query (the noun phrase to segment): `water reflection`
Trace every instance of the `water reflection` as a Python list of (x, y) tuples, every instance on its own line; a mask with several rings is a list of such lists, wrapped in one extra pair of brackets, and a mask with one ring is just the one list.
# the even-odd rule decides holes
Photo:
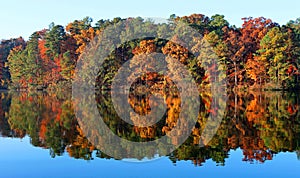
[[(210, 107), (211, 98), (205, 94), (201, 94), (201, 106), (198, 121), (191, 135), (186, 142), (173, 152), (168, 158), (175, 163), (181, 160), (190, 160), (196, 165), (202, 165), (206, 160), (210, 159), (223, 166), (230, 150), (240, 148), (243, 152), (243, 157), (241, 160), (249, 162), (264, 162), (267, 160), (272, 160), (275, 155), (281, 152), (295, 152), (300, 158), (300, 126), (299, 105), (300, 97), (292, 93), (268, 92), (249, 92), (247, 93), (231, 93), (227, 102), (227, 111), (221, 125), (216, 134), (206, 147), (198, 147), (201, 136), (201, 132), (206, 123), (208, 115), (216, 111)], [(89, 160), (93, 159), (92, 153), (96, 151), (96, 157), (101, 158), (111, 158), (99, 150), (86, 138), (75, 117), (71, 100), (71, 95), (67, 93), (59, 94), (33, 93), (1, 93), (0, 108), (0, 133), (2, 137), (22, 138), (28, 135), (33, 146), (49, 149), (51, 157), (55, 157), (67, 153), (73, 158)], [(181, 109), (177, 103), (181, 101), (172, 100), (168, 101), (169, 107), (168, 112), (165, 116), (164, 120), (159, 122), (154, 126), (147, 128), (139, 128), (120, 122), (117, 117), (109, 108), (111, 102), (103, 95), (97, 95), (99, 112), (107, 116), (105, 122), (116, 134), (129, 140), (144, 141), (151, 139), (155, 139), (163, 135), (176, 120), (176, 111)], [(132, 107), (136, 110), (140, 109), (141, 103), (137, 103), (137, 99), (133, 97), (130, 99)], [(148, 157), (155, 157), (155, 152), (148, 151)], [(147, 100), (142, 97), (142, 103), (147, 106)], [(140, 110), (140, 112), (147, 112), (147, 110)]]

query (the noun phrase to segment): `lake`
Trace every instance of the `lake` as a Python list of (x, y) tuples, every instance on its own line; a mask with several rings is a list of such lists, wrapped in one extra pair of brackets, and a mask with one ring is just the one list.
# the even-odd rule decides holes
[[(243, 92), (229, 93), (226, 101), (217, 100), (218, 106), (224, 106), (223, 116), (221, 122), (208, 123), (209, 115), (219, 114), (217, 109), (212, 108), (213, 98), (208, 94), (201, 94), (199, 111), (197, 121), (187, 138), (173, 151), (165, 155), (155, 151), (159, 148), (148, 147), (144, 150), (122, 144), (111, 148), (118, 157), (113, 157), (101, 149), (101, 144), (107, 134), (97, 130), (97, 118), (91, 122), (86, 122), (75, 113), (76, 107), (83, 106), (85, 101), (78, 103), (73, 100), (70, 93), (16, 92), (2, 92), (0, 103), (0, 170), (3, 177), (161, 177), (165, 176), (172, 177), (255, 177), (300, 177), (300, 96), (296, 93), (268, 92)], [(181, 102), (175, 94), (170, 100), (168, 96), (164, 97), (168, 108), (162, 119), (152, 126), (142, 127), (131, 125), (121, 120), (118, 114), (114, 111), (113, 102), (107, 94), (96, 94), (97, 108), (104, 122), (117, 137), (137, 143), (142, 142), (150, 142), (168, 136), (169, 131), (176, 127), (178, 112), (188, 108), (181, 107)], [(133, 110), (141, 115), (149, 114), (150, 110), (147, 98), (130, 95), (128, 101)], [(200, 142), (206, 139), (200, 135), (205, 130), (206, 126), (218, 125), (216, 131), (206, 144), (201, 146)], [(170, 138), (170, 144), (180, 142), (180, 138)], [(129, 155), (138, 155), (133, 158)]]

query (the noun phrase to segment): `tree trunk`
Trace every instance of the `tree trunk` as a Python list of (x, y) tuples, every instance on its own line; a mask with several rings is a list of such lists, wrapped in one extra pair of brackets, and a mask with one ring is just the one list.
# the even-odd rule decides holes
[(235, 98), (234, 111), (234, 117), (236, 120), (237, 116), (237, 94), (235, 91), (234, 95), (235, 93)]
[(234, 75), (235, 79), (235, 86), (237, 86), (237, 65), (235, 61), (234, 63), (235, 75), (234, 73), (235, 77)]

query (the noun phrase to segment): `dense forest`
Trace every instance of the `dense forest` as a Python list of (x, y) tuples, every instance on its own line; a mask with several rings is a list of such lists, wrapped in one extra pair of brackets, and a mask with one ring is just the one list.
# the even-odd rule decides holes
[[(299, 68), (300, 56), (300, 19), (290, 21), (285, 25), (280, 26), (279, 24), (263, 17), (255, 18), (243, 18), (243, 24), (240, 28), (232, 25), (225, 19), (223, 15), (215, 15), (210, 17), (200, 14), (193, 14), (189, 16), (179, 17), (175, 15), (170, 15), (169, 21), (172, 26), (172, 22), (181, 21), (185, 22), (202, 34), (204, 39), (208, 41), (213, 48), (220, 61), (225, 64), (227, 87), (230, 88), (281, 89), (286, 90), (298, 89), (300, 76)], [(64, 26), (51, 23), (48, 29), (44, 29), (34, 32), (26, 42), (22, 37), (14, 39), (2, 40), (0, 46), (0, 77), (1, 81), (0, 86), (3, 89), (17, 89), (26, 90), (30, 89), (49, 90), (56, 88), (65, 89), (69, 88), (74, 76), (74, 69), (86, 46), (99, 34), (108, 26), (116, 24), (122, 21), (145, 21), (141, 18), (115, 18), (112, 20), (99, 20), (95, 24), (89, 16), (81, 20), (76, 20)], [(191, 57), (185, 53), (184, 49), (181, 49), (167, 41), (162, 42), (156, 39), (141, 39), (133, 42), (124, 54), (122, 54), (122, 58), (129, 58), (134, 55), (153, 50), (158, 49), (165, 54), (171, 55), (194, 70), (194, 66), (189, 65)], [(204, 81), (207, 76), (197, 68), (196, 77), (199, 82)], [(149, 21), (148, 23), (155, 25), (154, 22)], [(116, 51), (115, 57), (118, 58)]]

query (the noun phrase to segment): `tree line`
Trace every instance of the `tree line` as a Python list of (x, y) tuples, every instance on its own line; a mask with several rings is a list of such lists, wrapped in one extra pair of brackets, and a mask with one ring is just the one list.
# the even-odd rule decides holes
[[(171, 15), (169, 19), (169, 25), (176, 21), (181, 21), (185, 22), (202, 34), (204, 39), (208, 41), (213, 48), (218, 60), (225, 65), (227, 86), (230, 88), (247, 88), (251, 87), (255, 88), (272, 89), (295, 89), (299, 88), (299, 84), (300, 74), (299, 70), (300, 52), (300, 19), (292, 20), (285, 25), (280, 25), (270, 19), (262, 17), (254, 18), (250, 17), (242, 19), (244, 24), (240, 27), (230, 25), (223, 15), (214, 15), (210, 17), (200, 14), (193, 14), (189, 16), (179, 17), (175, 15)], [(14, 39), (6, 40), (2, 40), (0, 44), (0, 77), (1, 81), (0, 86), (3, 89), (11, 88), (18, 89), (43, 89), (60, 88), (67, 86), (71, 83), (74, 76), (74, 71), (77, 62), (87, 45), (108, 26), (116, 24), (121, 21), (137, 20), (138, 21), (146, 21), (140, 17), (123, 19), (118, 17), (111, 20), (99, 20), (93, 25), (93, 20), (89, 16), (81, 20), (76, 20), (64, 26), (51, 23), (49, 28), (34, 32), (26, 42), (22, 37)], [(132, 57), (135, 53), (139, 53), (138, 49), (143, 45), (149, 48), (153, 47), (153, 43), (148, 40), (143, 40), (146, 42), (135, 41), (130, 44), (131, 48), (126, 48), (127, 52), (121, 57), (125, 58)], [(167, 54), (182, 61), (182, 56), (184, 56), (184, 49), (178, 49), (176, 45), (165, 42), (161, 48), (165, 50)], [(197, 71), (200, 82), (205, 80), (206, 76), (201, 72)], [(154, 39), (154, 46), (160, 46), (159, 41)], [(194, 66), (188, 66), (192, 71)], [(155, 23), (150, 21), (150, 24), (155, 25)], [(116, 51), (114, 57), (118, 55)], [(188, 56), (186, 60), (191, 60)]]

